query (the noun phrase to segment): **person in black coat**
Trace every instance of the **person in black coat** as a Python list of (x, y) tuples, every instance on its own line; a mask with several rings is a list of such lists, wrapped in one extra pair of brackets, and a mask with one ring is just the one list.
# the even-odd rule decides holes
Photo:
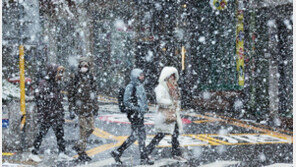
[(63, 66), (59, 66), (54, 64), (48, 64), (46, 71), (46, 76), (38, 82), (38, 88), (36, 89), (34, 94), (37, 107), (37, 111), (39, 116), (39, 125), (40, 123), (39, 131), (35, 139), (33, 144), (34, 148), (32, 151), (32, 155), (38, 155), (41, 144), (43, 138), (47, 133), (51, 126), (56, 136), (59, 153), (59, 157), (63, 159), (70, 159), (65, 153), (65, 149), (64, 130), (63, 126), (64, 122), (64, 111), (62, 103), (63, 99), (61, 92), (62, 88), (61, 84), (64, 71), (65, 70)]

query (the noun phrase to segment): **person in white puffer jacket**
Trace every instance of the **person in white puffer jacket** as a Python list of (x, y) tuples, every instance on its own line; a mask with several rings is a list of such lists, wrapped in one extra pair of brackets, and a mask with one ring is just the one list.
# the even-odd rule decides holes
[[(151, 154), (153, 150), (166, 135), (172, 135), (172, 154), (174, 159), (181, 160), (186, 160), (182, 157), (182, 153), (179, 147), (180, 145), (178, 139), (179, 134), (183, 132), (183, 127), (181, 118), (180, 113), (180, 92), (178, 87), (177, 82), (179, 78), (178, 71), (175, 67), (171, 67), (167, 66), (162, 69), (159, 79), (159, 83), (155, 89), (157, 105), (157, 113), (155, 119), (155, 129), (157, 133), (150, 143), (146, 148), (147, 154)], [(173, 114), (167, 114), (171, 112)], [(170, 119), (167, 118), (170, 117)]]

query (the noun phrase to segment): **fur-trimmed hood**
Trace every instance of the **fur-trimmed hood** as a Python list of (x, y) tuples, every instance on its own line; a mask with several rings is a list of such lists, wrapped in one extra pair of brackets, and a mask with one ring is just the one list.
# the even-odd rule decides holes
[(169, 66), (167, 66), (162, 69), (158, 82), (160, 83), (158, 84), (160, 84), (166, 87), (167, 87), (166, 82), (165, 80), (173, 74), (175, 74), (176, 78), (176, 82), (177, 81), (179, 80), (179, 76), (178, 71), (175, 67)]

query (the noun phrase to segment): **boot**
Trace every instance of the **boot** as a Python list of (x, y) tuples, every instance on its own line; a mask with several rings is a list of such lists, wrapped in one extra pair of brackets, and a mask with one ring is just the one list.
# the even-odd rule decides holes
[(117, 151), (113, 151), (112, 150), (111, 155), (115, 160), (116, 164), (121, 165), (122, 165), (122, 161), (120, 160), (120, 156), (118, 152)]
[(32, 154), (37, 155), (38, 155), (38, 151), (35, 149), (34, 148), (31, 152)]
[(87, 162), (93, 160), (85, 153), (87, 152), (82, 152), (84, 153), (80, 153), (78, 159), (75, 160), (78, 162)]

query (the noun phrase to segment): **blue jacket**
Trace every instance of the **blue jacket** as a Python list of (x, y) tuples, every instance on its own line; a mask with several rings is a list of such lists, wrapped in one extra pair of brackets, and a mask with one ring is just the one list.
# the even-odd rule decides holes
[[(148, 110), (148, 104), (145, 89), (143, 83), (141, 83), (139, 79), (138, 79), (141, 73), (143, 73), (144, 72), (140, 69), (134, 69), (131, 71), (131, 75), (130, 77), (131, 81), (130, 82), (126, 87), (124, 95), (124, 105), (132, 110), (135, 113), (131, 113), (134, 114), (129, 117), (134, 118), (144, 119), (144, 115)], [(135, 94), (137, 101), (135, 105), (131, 100), (132, 100), (132, 93), (134, 86), (135, 88)]]

